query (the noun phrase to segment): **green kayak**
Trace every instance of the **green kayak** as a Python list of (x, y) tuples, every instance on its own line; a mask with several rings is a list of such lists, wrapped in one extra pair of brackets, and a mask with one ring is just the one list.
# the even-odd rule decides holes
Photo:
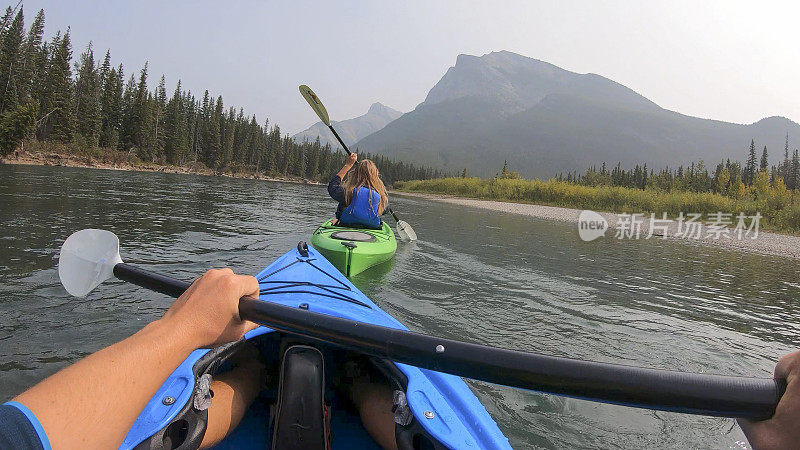
[(325, 256), (333, 265), (347, 277), (351, 277), (369, 268), (387, 261), (393, 257), (397, 247), (397, 243), (394, 233), (388, 224), (383, 221), (380, 229), (351, 228), (332, 225), (330, 219), (316, 229), (311, 240), (312, 246)]

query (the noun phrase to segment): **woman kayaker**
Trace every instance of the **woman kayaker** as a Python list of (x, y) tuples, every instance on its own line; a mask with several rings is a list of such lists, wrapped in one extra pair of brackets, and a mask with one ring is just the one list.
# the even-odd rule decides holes
[[(351, 153), (343, 167), (331, 179), (328, 185), (328, 191), (330, 196), (339, 202), (336, 213), (336, 220), (335, 225), (361, 227), (377, 229), (381, 227), (380, 216), (386, 208), (388, 201), (388, 197), (384, 185), (379, 176), (379, 171), (373, 162), (369, 160), (363, 160), (357, 163), (357, 153)], [(354, 170), (349, 170), (355, 166)]]

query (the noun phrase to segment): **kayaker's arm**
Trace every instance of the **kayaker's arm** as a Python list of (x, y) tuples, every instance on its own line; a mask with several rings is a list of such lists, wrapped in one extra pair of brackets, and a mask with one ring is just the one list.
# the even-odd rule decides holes
[(340, 170), (337, 174), (341, 180), (344, 177), (357, 161), (357, 153), (350, 153), (344, 166)]
[(780, 358), (773, 375), (777, 379), (785, 378), (787, 383), (786, 390), (779, 402), (772, 418), (764, 421), (756, 422), (740, 419), (739, 423), (753, 449), (783, 449), (796, 448), (800, 440), (800, 350)]
[(332, 177), (328, 184), (327, 189), (330, 196), (339, 203), (338, 204), (335, 216), (337, 220), (341, 217), (341, 214), (347, 205), (346, 204), (346, 198), (344, 189), (341, 185), (343, 178), (352, 167), (357, 159), (357, 155), (355, 153), (351, 153), (348, 157), (347, 161), (340, 171)]
[(341, 185), (342, 178), (337, 174), (331, 178), (328, 184), (327, 189), (330, 196), (341, 204), (344, 204), (346, 199), (345, 200), (344, 190)]
[(239, 297), (246, 296), (258, 297), (258, 281), (254, 277), (234, 275), (229, 269), (208, 271), (185, 292), (170, 308), (161, 319), (149, 324), (129, 338), (97, 352), (60, 371), (34, 386), (14, 399), (31, 410), (42, 426), (52, 448), (115, 448), (119, 446), (143, 408), (168, 376), (194, 349), (237, 340), (256, 324), (239, 320), (238, 311)]

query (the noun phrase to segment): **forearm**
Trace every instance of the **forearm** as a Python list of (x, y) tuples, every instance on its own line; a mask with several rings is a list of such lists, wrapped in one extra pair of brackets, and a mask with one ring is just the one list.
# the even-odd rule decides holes
[(119, 446), (138, 415), (166, 378), (196, 346), (196, 340), (186, 328), (175, 326), (162, 319), (150, 324), (129, 338), (97, 352), (47, 378), (14, 399), (28, 407), (40, 421), (53, 448), (115, 448)]
[(350, 163), (346, 163), (340, 170), (337, 174), (340, 178), (342, 180), (347, 173), (353, 166), (354, 165)]

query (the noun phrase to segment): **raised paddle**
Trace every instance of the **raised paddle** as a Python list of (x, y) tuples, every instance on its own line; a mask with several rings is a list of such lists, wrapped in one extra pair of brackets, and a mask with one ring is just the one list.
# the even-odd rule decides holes
[(327, 111), (318, 96), (306, 85), (300, 85), (299, 88), (300, 92), (323, 123), (328, 126), (330, 130), (348, 154), (351, 154), (351, 152), (331, 124)]
[[(323, 123), (327, 125), (347, 153), (352, 154), (349, 149), (332, 126), (326, 109), (317, 95), (306, 85), (300, 85), (299, 88), (301, 94), (306, 100), (318, 116)], [(396, 230), (401, 239), (412, 241), (417, 240), (417, 236), (414, 230), (407, 222), (400, 220), (390, 207), (388, 210), (396, 222)]]
[[(786, 386), (785, 380), (687, 373), (578, 360), (510, 350), (452, 340), (350, 320), (244, 297), (238, 303), (241, 317), (281, 332), (299, 336), (418, 367), (498, 384), (596, 401), (636, 407), (693, 414), (761, 420), (772, 416)], [(189, 287), (190, 283), (150, 272), (122, 262), (119, 253), (119, 241), (113, 233), (104, 230), (88, 229), (75, 232), (64, 242), (59, 259), (59, 275), (66, 290), (72, 295), (84, 296), (101, 283), (112, 276), (173, 297), (178, 297)]]

